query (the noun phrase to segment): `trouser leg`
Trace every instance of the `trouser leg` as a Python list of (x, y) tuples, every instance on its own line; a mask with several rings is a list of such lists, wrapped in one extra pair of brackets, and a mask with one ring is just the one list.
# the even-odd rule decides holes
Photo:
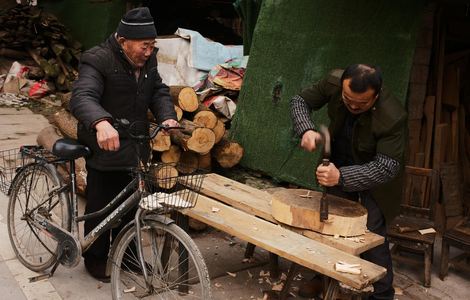
[[(127, 186), (132, 179), (128, 171), (101, 171), (87, 167), (87, 174), (86, 203), (85, 214), (96, 212), (104, 207), (120, 192)], [(110, 245), (110, 231), (107, 231), (100, 236), (91, 246), (84, 255), (84, 257), (91, 257), (97, 259), (107, 259)], [(85, 235), (95, 228), (106, 216), (95, 218), (85, 221), (84, 225), (85, 229)]]
[(381, 245), (378, 246), (363, 253), (361, 257), (366, 260), (381, 266), (387, 269), (387, 274), (380, 280), (373, 284), (374, 288), (374, 292), (369, 299), (394, 299), (393, 276), (393, 270), (391, 254), (389, 248), (389, 244), (386, 238), (386, 225), (385, 218), (382, 213), (375, 200), (371, 196), (367, 195), (361, 199), (362, 205), (366, 208), (368, 212), (367, 227), (369, 231), (385, 237), (385, 242)]

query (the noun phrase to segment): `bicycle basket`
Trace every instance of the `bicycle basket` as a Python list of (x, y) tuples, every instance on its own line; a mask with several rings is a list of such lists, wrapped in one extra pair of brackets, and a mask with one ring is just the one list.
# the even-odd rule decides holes
[(52, 153), (39, 146), (33, 145), (35, 146), (23, 146), (20, 148), (16, 148), (5, 150), (0, 150), (0, 191), (8, 195), (10, 188), (11, 184), (15, 177), (18, 169), (34, 161), (39, 160), (46, 161), (48, 162), (57, 159)]
[(13, 148), (15, 149), (1, 150), (0, 153), (0, 191), (8, 195), (9, 188), (12, 181), (16, 173), (16, 169), (23, 166), (23, 162), (21, 153), (19, 148)]
[(160, 163), (153, 166), (148, 173), (144, 177), (146, 188), (148, 195), (142, 198), (140, 205), (142, 208), (150, 210), (157, 210), (164, 213), (174, 210), (189, 208), (194, 207), (206, 173), (203, 169), (189, 168), (178, 163)]

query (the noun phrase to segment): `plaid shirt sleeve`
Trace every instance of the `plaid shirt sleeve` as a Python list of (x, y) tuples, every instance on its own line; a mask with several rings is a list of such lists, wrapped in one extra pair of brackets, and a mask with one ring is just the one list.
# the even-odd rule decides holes
[(290, 112), (294, 130), (296, 134), (300, 137), (308, 130), (315, 130), (315, 126), (313, 122), (310, 117), (311, 109), (304, 99), (300, 95), (295, 95), (290, 102)]
[(339, 184), (345, 192), (355, 192), (368, 190), (384, 183), (394, 178), (399, 173), (400, 167), (400, 163), (396, 160), (382, 154), (378, 153), (373, 160), (365, 164), (340, 167), (340, 180)]

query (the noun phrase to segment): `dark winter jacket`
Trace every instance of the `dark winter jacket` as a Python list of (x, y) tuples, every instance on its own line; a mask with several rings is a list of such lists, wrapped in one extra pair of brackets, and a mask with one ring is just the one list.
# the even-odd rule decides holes
[(82, 54), (79, 69), (79, 77), (74, 83), (70, 109), (72, 113), (78, 120), (78, 140), (92, 149), (92, 155), (87, 160), (87, 166), (103, 171), (128, 169), (136, 166), (135, 149), (131, 140), (119, 129), (120, 147), (119, 151), (105, 151), (100, 149), (97, 143), (94, 126), (98, 120), (107, 119), (112, 123), (115, 118), (125, 118), (131, 122), (147, 120), (147, 110), (150, 109), (159, 123), (169, 119), (176, 119), (176, 114), (169, 93), (169, 89), (162, 81), (157, 69), (156, 49), (141, 70), (139, 79), (137, 83), (133, 68), (126, 58), (122, 49), (113, 34), (103, 43), (89, 50)]

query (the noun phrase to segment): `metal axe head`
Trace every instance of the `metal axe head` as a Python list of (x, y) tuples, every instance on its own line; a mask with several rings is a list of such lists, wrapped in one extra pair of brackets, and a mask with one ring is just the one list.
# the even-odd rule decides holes
[(320, 133), (323, 145), (323, 155), (325, 158), (329, 158), (331, 153), (331, 143), (330, 134), (328, 129), (329, 128), (322, 124), (319, 127), (319, 133)]

